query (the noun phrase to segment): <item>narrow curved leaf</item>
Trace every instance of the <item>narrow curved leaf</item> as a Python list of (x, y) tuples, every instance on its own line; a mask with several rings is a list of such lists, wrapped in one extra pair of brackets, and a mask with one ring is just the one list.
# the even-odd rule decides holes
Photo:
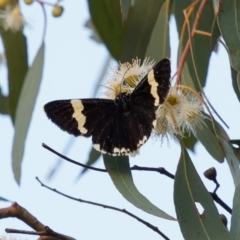
[(196, 138), (193, 133), (190, 133), (190, 136), (188, 132), (185, 132), (184, 134), (183, 141), (184, 147), (192, 151), (192, 152), (196, 151), (194, 150), (195, 144), (196, 144), (198, 140)]
[(239, 161), (237, 157), (234, 152), (234, 150), (228, 141), (222, 139), (221, 141), (225, 152), (227, 162), (229, 166), (233, 179), (235, 186), (239, 185), (240, 183), (240, 174), (239, 165)]
[(231, 61), (231, 65), (235, 70), (239, 72), (240, 70), (240, 36), (239, 32), (240, 26), (240, 2), (236, 0), (221, 0), (221, 2), (218, 17), (218, 22), (220, 31), (225, 42), (228, 48), (229, 53)]
[(2, 94), (1, 87), (0, 88), (0, 114), (9, 114), (8, 103), (8, 97), (7, 97)]
[(144, 196), (139, 192), (134, 183), (133, 180), (129, 164), (129, 158), (125, 156), (112, 157), (112, 156), (107, 155), (103, 155), (104, 163), (107, 170), (115, 186), (125, 199), (127, 200), (135, 206), (148, 213), (158, 217), (164, 218), (170, 220), (175, 220), (175, 219), (154, 205)]
[(235, 69), (231, 67), (231, 72), (232, 82), (233, 88), (238, 99), (240, 102), (240, 70), (239, 72), (235, 70)]
[[(91, 166), (96, 162), (98, 161), (101, 155), (101, 153), (100, 152), (96, 150), (92, 147), (89, 154), (88, 158), (85, 164), (85, 165), (90, 166)], [(75, 181), (78, 181), (82, 175), (88, 171), (88, 168), (84, 168), (76, 178)]]
[(206, 119), (205, 118), (205, 123), (207, 124), (202, 124), (201, 128), (197, 127), (196, 130), (196, 137), (203, 145), (209, 153), (213, 158), (220, 162), (223, 162), (225, 155), (222, 145), (220, 143), (219, 139), (214, 132), (211, 127), (212, 127), (212, 124), (210, 120)]
[(90, 38), (98, 43), (103, 43), (94, 25), (92, 21), (92, 19), (90, 19), (86, 21), (84, 26), (90, 30), (91, 30), (91, 34)]
[[(227, 230), (221, 221), (216, 207), (213, 202), (212, 198), (206, 189), (197, 173), (187, 152), (184, 148), (182, 151), (180, 159), (175, 177), (174, 188), (174, 199), (176, 211), (180, 226), (184, 239), (189, 240), (208, 240), (212, 239), (225, 240), (230, 240), (230, 236)], [(204, 213), (199, 213), (195, 203), (199, 203), (204, 209)]]
[(12, 151), (12, 167), (15, 179), (18, 184), (20, 184), (21, 170), (21, 165), (23, 157), (25, 141), (27, 134), (28, 129), (31, 119), (40, 84), (42, 78), (44, 55), (44, 44), (43, 42), (35, 58), (33, 63), (26, 76), (22, 89), (20, 96), (16, 113), (15, 126), (15, 130)]
[(88, 0), (89, 9), (93, 23), (100, 37), (108, 49), (111, 54), (116, 60), (120, 59), (123, 44), (124, 34), (124, 30), (122, 22), (120, 0), (103, 0), (99, 1), (93, 0)]
[(233, 202), (233, 208), (231, 222), (230, 235), (231, 233), (231, 240), (239, 240), (240, 238), (240, 185), (239, 185), (235, 188), (235, 192)]
[(0, 196), (0, 201), (11, 202), (13, 201), (7, 199)]
[(150, 40), (145, 55), (150, 57), (157, 61), (166, 57), (170, 57), (170, 53), (169, 32), (169, 16), (170, 0), (166, 0), (162, 5), (159, 14), (152, 32)]
[(131, 0), (120, 0), (121, 5), (122, 21), (124, 23), (126, 21), (130, 7), (131, 7)]
[[(126, 32), (124, 44), (122, 52), (122, 55), (120, 59), (123, 62), (128, 62), (132, 59), (137, 57), (142, 60), (145, 58), (147, 49), (148, 48), (153, 30), (156, 23), (162, 6), (165, 1), (163, 0), (145, 1), (139, 0), (135, 0), (134, 3), (129, 12), (126, 25)], [(161, 46), (158, 47), (161, 48)]]
[(4, 46), (5, 53), (7, 61), (8, 77), (9, 95), (7, 101), (8, 112), (10, 115), (14, 124), (15, 122), (16, 110), (20, 95), (26, 74), (28, 70), (28, 66), (27, 45), (26, 38), (23, 33), (24, 32), (18, 31), (20, 32), (5, 31), (0, 25), (0, 32)]
[(234, 152), (240, 162), (240, 140), (230, 140), (229, 142), (231, 145), (234, 151)]

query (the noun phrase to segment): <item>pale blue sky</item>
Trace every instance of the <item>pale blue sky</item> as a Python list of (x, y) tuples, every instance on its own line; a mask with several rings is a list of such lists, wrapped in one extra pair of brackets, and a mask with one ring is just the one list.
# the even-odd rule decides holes
[[(107, 174), (89, 171), (75, 186), (73, 181), (81, 169), (65, 161), (52, 182), (46, 183), (46, 176), (49, 169), (55, 165), (57, 157), (41, 147), (42, 141), (61, 152), (71, 137), (67, 133), (63, 132), (48, 120), (43, 110), (43, 105), (50, 100), (92, 97), (94, 87), (108, 54), (105, 47), (89, 39), (90, 31), (83, 26), (89, 17), (86, 1), (79, 1), (69, 0), (61, 2), (65, 8), (63, 17), (56, 19), (51, 16), (51, 8), (47, 8), (48, 21), (47, 26), (45, 63), (43, 79), (33, 116), (27, 140), (22, 170), (21, 188), (17, 186), (14, 180), (11, 168), (11, 147), (13, 135), (13, 129), (9, 116), (0, 116), (2, 147), (0, 153), (1, 164), (0, 187), (0, 196), (16, 201), (27, 209), (43, 223), (56, 231), (69, 235), (78, 239), (136, 239), (140, 240), (151, 239), (161, 239), (157, 234), (135, 220), (123, 214), (109, 210), (75, 202), (64, 198), (41, 187), (35, 180), (35, 175), (50, 186), (73, 196), (126, 209), (156, 226), (171, 239), (182, 239), (177, 222), (169, 221), (148, 215), (128, 203), (116, 190)], [(213, 53), (211, 60), (207, 84), (205, 91), (211, 103), (231, 128), (226, 131), (233, 140), (239, 138), (239, 123), (240, 114), (238, 101), (232, 89), (228, 58), (224, 49), (221, 45), (217, 54)], [(157, 206), (171, 215), (175, 216), (173, 201), (173, 181), (156, 173), (134, 171), (133, 175), (135, 184), (144, 195)], [(179, 146), (172, 140), (162, 143), (151, 138), (141, 149), (141, 155), (131, 159), (131, 164), (152, 167), (165, 167), (169, 172), (175, 173), (180, 153)], [(215, 166), (218, 172), (218, 179), (221, 185), (218, 194), (231, 207), (234, 187), (227, 163), (220, 164), (211, 158), (202, 145), (198, 144), (195, 154), (191, 154), (194, 164), (201, 176), (206, 169)], [(32, 61), (40, 45), (43, 26), (43, 19), (40, 6), (36, 3), (30, 6), (21, 5), (28, 24), (25, 30), (27, 36), (29, 49), (29, 60)], [(81, 137), (75, 140), (68, 156), (83, 163), (86, 161), (91, 145), (91, 140)], [(25, 224), (15, 219), (5, 219), (0, 221), (0, 235), (4, 233), (4, 228), (30, 229)], [(176, 29), (173, 21), (171, 21), (172, 64), (173, 74), (176, 69), (177, 43)], [(0, 70), (0, 84), (6, 86), (6, 81), (3, 66)], [(202, 178), (210, 192), (215, 188), (214, 184)], [(225, 214), (229, 220), (230, 215), (220, 208), (220, 213)], [(7, 207), (9, 203), (0, 202), (0, 207)], [(96, 167), (103, 167), (103, 162), (99, 161)], [(36, 239), (36, 237), (28, 237), (28, 239)]]

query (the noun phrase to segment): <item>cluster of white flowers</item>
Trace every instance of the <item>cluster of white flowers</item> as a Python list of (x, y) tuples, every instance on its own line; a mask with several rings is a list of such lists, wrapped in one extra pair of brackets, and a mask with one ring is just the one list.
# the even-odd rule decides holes
[(14, 4), (16, 5), (7, 5), (5, 8), (5, 10), (0, 10), (0, 23), (3, 28), (7, 31), (7, 30), (11, 30), (13, 32), (21, 31), (26, 22), (25, 21), (21, 13), (19, 6), (19, 4)]
[(192, 91), (191, 93), (188, 89), (180, 88), (177, 86), (171, 88), (166, 98), (164, 104), (160, 105), (156, 112), (157, 122), (155, 129), (156, 134), (160, 136), (164, 136), (168, 134), (171, 136), (175, 136), (178, 135), (183, 136), (185, 132), (196, 134), (195, 133), (196, 126), (197, 127), (201, 128), (201, 125), (204, 124), (203, 105), (199, 98)]
[[(198, 95), (189, 90), (189, 88), (182, 86), (175, 86), (171, 87), (167, 96), (164, 103), (159, 106), (156, 112), (157, 123), (153, 131), (154, 135), (156, 135), (162, 138), (168, 135), (173, 136), (183, 136), (185, 132), (196, 134), (195, 133), (196, 126), (197, 127), (201, 128), (201, 125), (204, 124), (203, 104)], [(119, 69), (112, 69), (111, 79), (107, 82), (106, 87), (105, 96), (111, 99), (116, 99), (117, 96), (122, 93), (131, 93), (136, 86), (141, 80), (153, 67), (155, 61), (149, 61), (149, 58), (146, 58), (141, 66), (141, 60), (137, 59), (132, 60), (132, 64), (128, 63), (119, 64)]]
[(112, 67), (110, 75), (109, 73), (109, 79), (106, 84), (106, 90), (103, 94), (110, 99), (114, 99), (122, 93), (131, 93), (136, 86), (145, 75), (152, 69), (155, 62), (153, 61), (149, 61), (149, 58), (146, 58), (141, 65), (141, 60), (137, 59), (132, 59), (132, 63), (127, 62), (125, 63), (119, 63), (119, 67), (117, 69)]

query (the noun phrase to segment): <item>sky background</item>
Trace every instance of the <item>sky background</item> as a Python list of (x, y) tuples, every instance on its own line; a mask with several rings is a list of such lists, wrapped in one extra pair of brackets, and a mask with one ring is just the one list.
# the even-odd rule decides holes
[[(47, 175), (59, 159), (40, 145), (44, 142), (62, 154), (66, 145), (73, 137), (62, 131), (48, 120), (43, 110), (43, 105), (51, 100), (93, 97), (95, 87), (105, 63), (109, 56), (105, 46), (94, 42), (90, 39), (91, 31), (83, 26), (89, 17), (87, 1), (79, 1), (69, 0), (62, 2), (64, 12), (61, 18), (52, 18), (51, 13), (51, 7), (47, 7), (47, 32), (45, 40), (46, 48), (43, 79), (34, 111), (26, 143), (22, 170), (21, 187), (15, 183), (11, 167), (11, 150), (14, 131), (10, 118), (6, 116), (0, 115), (1, 146), (0, 155), (0, 196), (17, 202), (24, 207), (44, 224), (58, 232), (69, 235), (77, 239), (137, 239), (142, 240), (149, 239), (153, 240), (162, 238), (160, 236), (142, 224), (122, 213), (117, 212), (72, 201), (56, 194), (44, 188), (35, 180), (36, 175), (49, 186), (72, 196), (117, 207), (124, 208), (156, 226), (171, 239), (183, 239), (177, 222), (161, 219), (147, 214), (128, 203), (115, 188), (107, 174), (98, 172), (89, 171), (75, 184), (75, 178), (82, 169), (79, 167), (63, 161), (61, 167), (52, 181), (48, 182)], [(240, 116), (239, 103), (232, 88), (228, 56), (223, 47), (219, 46), (218, 52), (212, 54), (205, 92), (214, 107), (230, 128), (226, 130), (231, 139), (239, 139), (239, 120)], [(133, 171), (133, 177), (137, 188), (153, 203), (172, 216), (176, 217), (173, 201), (173, 181), (165, 176), (150, 172), (142, 172)], [(135, 165), (151, 167), (165, 167), (170, 173), (175, 173), (180, 154), (180, 148), (177, 143), (172, 140), (161, 142), (155, 139), (151, 139), (141, 148), (140, 155), (130, 159), (131, 165)], [(197, 144), (195, 154), (189, 152), (193, 162), (208, 190), (213, 192), (214, 184), (204, 178), (202, 173), (207, 169), (214, 166), (217, 170), (219, 183), (222, 184), (217, 194), (231, 207), (234, 190), (232, 178), (226, 162), (222, 164), (218, 163), (209, 155), (201, 144)], [(28, 24), (25, 28), (25, 33), (27, 37), (29, 54), (29, 63), (31, 64), (41, 43), (43, 27), (43, 16), (39, 4), (35, 3), (28, 7), (21, 1), (21, 8)], [(80, 137), (74, 140), (67, 156), (84, 164), (91, 148), (91, 139)], [(177, 41), (177, 33), (174, 21), (171, 17), (170, 27), (172, 74), (176, 71)], [(8, 219), (0, 220), (0, 236), (5, 235), (4, 228), (11, 228), (30, 230), (28, 226), (16, 219)], [(8, 93), (5, 66), (0, 67), (0, 84), (3, 88), (3, 92)], [(220, 213), (226, 214), (230, 222), (230, 215), (220, 207), (218, 207)], [(9, 206), (10, 203), (0, 202), (0, 208)], [(95, 166), (103, 168), (103, 163), (101, 159)], [(23, 239), (36, 239), (36, 237), (22, 236)]]

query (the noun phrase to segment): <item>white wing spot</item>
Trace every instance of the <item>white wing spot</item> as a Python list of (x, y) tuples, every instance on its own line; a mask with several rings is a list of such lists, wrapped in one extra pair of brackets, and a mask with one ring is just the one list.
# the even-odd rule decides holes
[(154, 77), (154, 73), (152, 69), (148, 74), (148, 83), (150, 84), (151, 88), (151, 93), (152, 95), (155, 99), (154, 105), (157, 106), (159, 105), (160, 101), (159, 96), (157, 90), (158, 85), (159, 85), (157, 81), (156, 81)]
[(147, 140), (148, 139), (147, 136), (144, 136), (142, 140), (139, 140), (138, 144), (137, 145), (138, 148), (144, 144)]
[(130, 149), (122, 148), (120, 149), (116, 147), (114, 148), (112, 153), (107, 152), (104, 150), (100, 148), (100, 144), (94, 144), (93, 147), (98, 151), (99, 151), (104, 154), (108, 154), (114, 156), (129, 156), (127, 155), (131, 154)]
[(79, 131), (83, 134), (85, 134), (89, 131), (84, 127), (84, 125), (86, 122), (86, 118), (82, 113), (82, 109), (83, 111), (84, 107), (81, 101), (82, 100), (71, 100), (71, 103), (74, 110), (74, 112), (72, 116), (74, 118), (75, 118), (78, 123), (78, 127)]

